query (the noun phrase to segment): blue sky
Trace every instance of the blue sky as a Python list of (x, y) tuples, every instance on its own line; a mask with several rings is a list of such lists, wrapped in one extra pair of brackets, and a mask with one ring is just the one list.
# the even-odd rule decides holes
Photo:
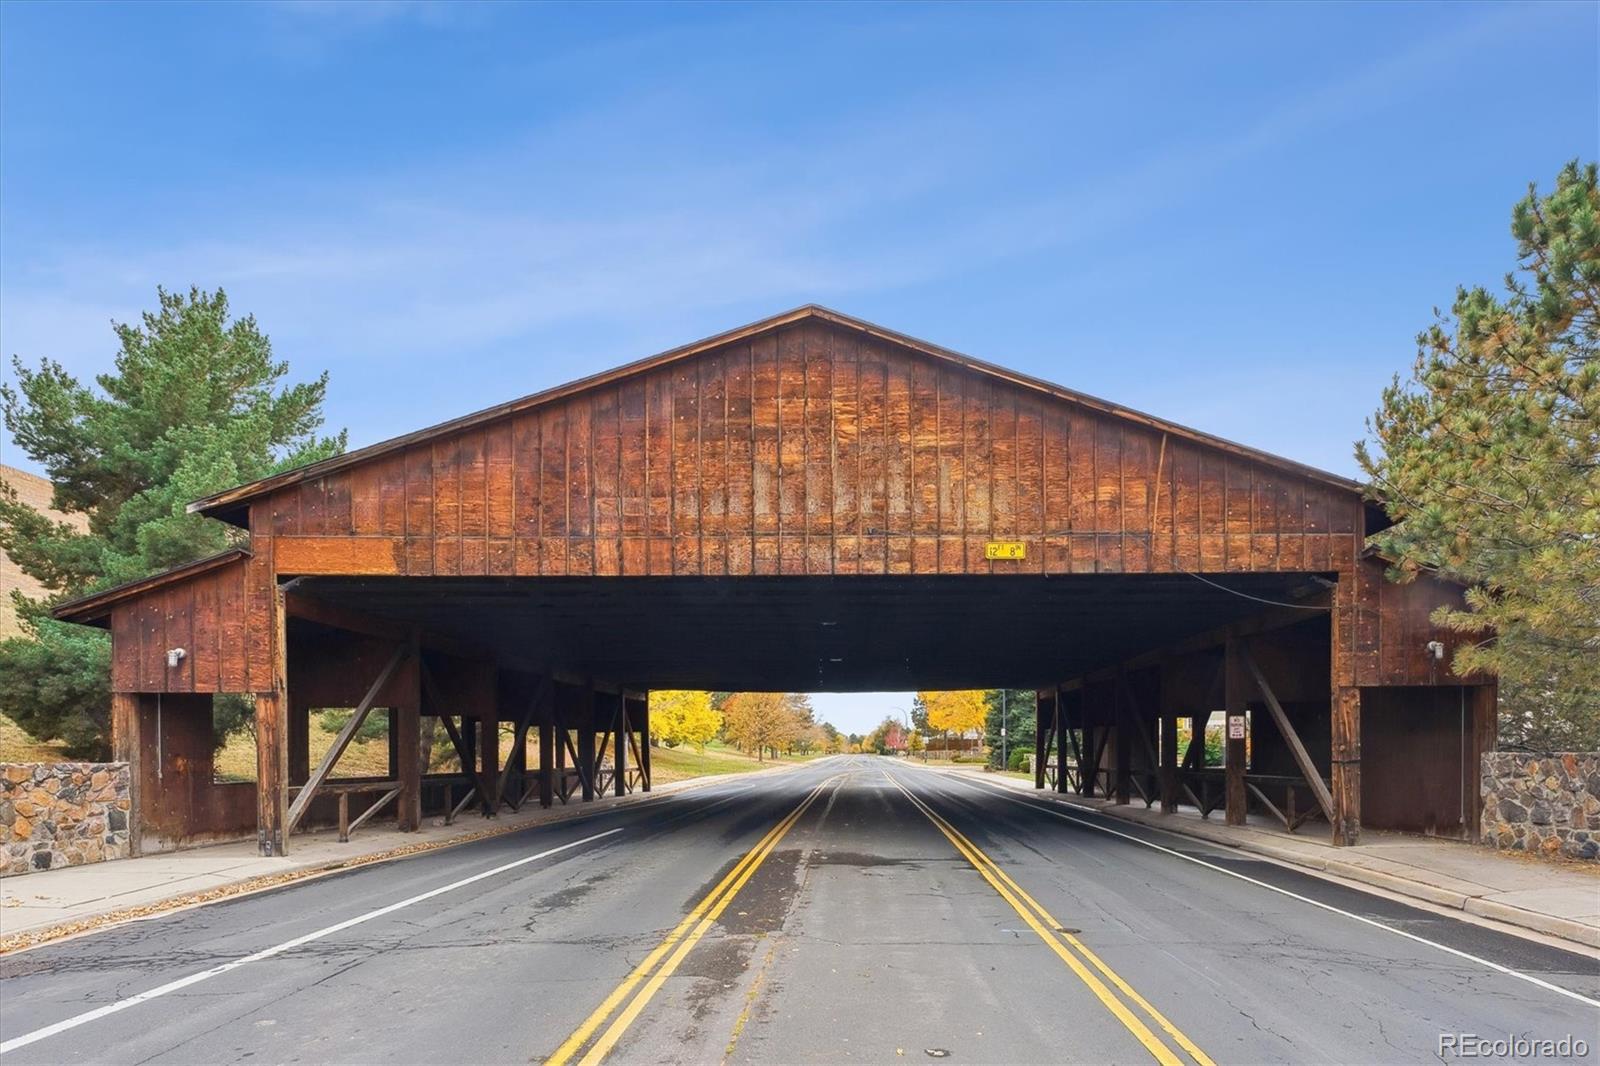
[[(813, 300), (1017, 369), (1349, 475), (1350, 449), (1388, 376), (1409, 366), (1414, 335), (1461, 282), (1495, 282), (1510, 265), (1509, 207), (1532, 179), (1546, 184), (1566, 158), (1598, 156), (1596, 5), (556, 6), (384, 4), (40, 5), (0, 5), (0, 352), (57, 359), (84, 376), (108, 366), (115, 349), (108, 323), (152, 305), (155, 287), (225, 286), (239, 310), (254, 313), (299, 376), (330, 369), (329, 417), (359, 446)], [(817, 701), (843, 728), (867, 727), (904, 695)], [(30, 467), (5, 438), (5, 462)]]

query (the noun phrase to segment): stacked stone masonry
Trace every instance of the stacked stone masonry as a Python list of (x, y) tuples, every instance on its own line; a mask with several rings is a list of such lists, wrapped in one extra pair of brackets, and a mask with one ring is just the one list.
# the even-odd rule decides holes
[(1491, 847), (1600, 862), (1600, 753), (1554, 753), (1542, 756), (1510, 752), (1493, 752), (1482, 755), (1482, 841)]
[(129, 857), (130, 777), (128, 763), (0, 763), (0, 874), (11, 875)]

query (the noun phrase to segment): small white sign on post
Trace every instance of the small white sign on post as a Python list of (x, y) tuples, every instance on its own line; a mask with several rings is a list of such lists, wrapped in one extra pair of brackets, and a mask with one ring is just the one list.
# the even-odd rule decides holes
[(1242, 740), (1246, 738), (1246, 720), (1243, 716), (1232, 715), (1228, 717), (1228, 740)]

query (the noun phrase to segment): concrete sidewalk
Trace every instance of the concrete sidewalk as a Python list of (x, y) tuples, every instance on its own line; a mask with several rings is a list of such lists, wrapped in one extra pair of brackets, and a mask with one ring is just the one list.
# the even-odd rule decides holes
[(468, 812), (447, 827), (439, 817), (426, 819), (418, 833), (400, 833), (387, 823), (363, 828), (342, 844), (332, 829), (294, 836), (289, 856), (260, 857), (253, 839), (133, 858), (0, 878), (0, 953), (119, 922), (268, 888), (321, 873), (372, 863), (588, 815), (617, 806), (645, 802), (702, 786), (780, 772), (808, 764), (798, 763), (739, 773), (695, 778), (657, 785), (650, 793), (598, 797), (595, 801), (541, 809), (536, 802), (517, 812), (503, 811), (493, 820)]
[(1574, 863), (1551, 863), (1453, 841), (1363, 829), (1360, 846), (1336, 848), (1314, 826), (1293, 836), (1263, 818), (1243, 827), (1227, 827), (1219, 815), (1205, 820), (1193, 807), (1162, 815), (1158, 806), (1146, 809), (1141, 802), (1120, 806), (1107, 800), (1035, 790), (1031, 781), (965, 767), (926, 767), (935, 772), (952, 773), (1042, 799), (1195, 838), (1385, 890), (1395, 894), (1454, 909), (1593, 948), (1600, 948), (1600, 866), (1587, 868)]

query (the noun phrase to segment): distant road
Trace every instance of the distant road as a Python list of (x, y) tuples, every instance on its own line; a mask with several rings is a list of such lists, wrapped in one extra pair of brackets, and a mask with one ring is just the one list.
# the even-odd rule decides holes
[(34, 1062), (729, 1063), (822, 1062), (1412, 1062), (1436, 1059), (1442, 1034), (1588, 1041), (1588, 1062), (1600, 1055), (1600, 961), (1359, 892), (1254, 859), (887, 759), (838, 756), (789, 772), (749, 777), (125, 926), (0, 959), (0, 1062)]

